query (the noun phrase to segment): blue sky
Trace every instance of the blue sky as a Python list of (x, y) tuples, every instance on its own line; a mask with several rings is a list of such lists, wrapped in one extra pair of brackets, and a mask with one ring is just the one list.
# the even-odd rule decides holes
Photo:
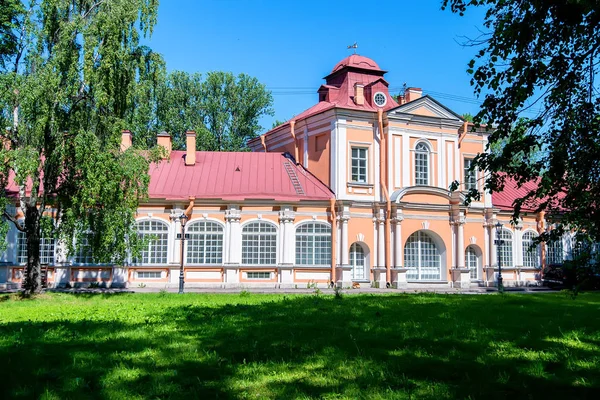
[(478, 108), (466, 71), (468, 63), (475, 53), (475, 49), (461, 46), (465, 36), (473, 38), (479, 34), (483, 19), (483, 10), (470, 10), (464, 18), (441, 10), (441, 1), (435, 0), (358, 1), (222, 0), (161, 0), (157, 26), (148, 44), (165, 57), (168, 69), (204, 73), (218, 70), (249, 74), (256, 77), (273, 92), (275, 116), (261, 119), (264, 128), (269, 128), (275, 119), (286, 120), (317, 103), (317, 90), (336, 63), (352, 53), (346, 47), (356, 41), (359, 47), (357, 53), (374, 59), (382, 69), (389, 71), (386, 77), (392, 92), (399, 92), (404, 83), (421, 88), (458, 113), (476, 113)]

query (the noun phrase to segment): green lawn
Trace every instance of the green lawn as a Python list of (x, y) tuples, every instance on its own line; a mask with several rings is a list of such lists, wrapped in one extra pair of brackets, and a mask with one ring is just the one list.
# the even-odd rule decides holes
[(138, 294), (93, 295), (46, 294), (34, 300), (18, 300), (15, 296), (0, 296), (0, 398), (34, 398), (53, 399), (82, 398), (203, 398), (351, 399), (460, 398), (532, 398), (549, 399), (600, 398), (600, 293), (581, 294), (575, 301), (562, 294), (451, 295), (407, 294), (379, 296), (347, 295), (340, 299), (321, 295), (264, 295), (243, 293), (214, 295)]

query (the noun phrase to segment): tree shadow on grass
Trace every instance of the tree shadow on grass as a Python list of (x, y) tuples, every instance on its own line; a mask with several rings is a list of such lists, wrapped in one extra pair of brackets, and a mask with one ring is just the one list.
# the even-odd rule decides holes
[(283, 297), (275, 301), (262, 301), (260, 296), (253, 296), (220, 305), (164, 302), (156, 305), (157, 312), (130, 319), (7, 323), (0, 325), (0, 361), (0, 372), (7, 383), (0, 391), (0, 397), (37, 398), (45, 394), (59, 398), (460, 398), (522, 398), (595, 398), (600, 387), (597, 368), (600, 363), (600, 350), (597, 343), (600, 321), (589, 312), (598, 312), (557, 302), (542, 309), (538, 299), (425, 295), (375, 296), (347, 296), (341, 299), (321, 296)]

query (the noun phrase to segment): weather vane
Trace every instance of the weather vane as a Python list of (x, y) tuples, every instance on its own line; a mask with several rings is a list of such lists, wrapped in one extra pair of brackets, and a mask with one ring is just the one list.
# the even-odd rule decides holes
[(354, 54), (356, 54), (356, 50), (358, 47), (358, 46), (357, 42), (354, 42), (354, 44), (350, 45), (347, 46), (347, 49), (354, 49)]

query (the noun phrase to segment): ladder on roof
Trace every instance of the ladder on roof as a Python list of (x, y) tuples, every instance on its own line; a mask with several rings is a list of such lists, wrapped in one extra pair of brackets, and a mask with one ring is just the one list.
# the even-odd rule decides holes
[(298, 195), (304, 195), (305, 193), (294, 169), (290, 163), (286, 161), (285, 160), (284, 165), (284, 166), (289, 177), (295, 190)]

